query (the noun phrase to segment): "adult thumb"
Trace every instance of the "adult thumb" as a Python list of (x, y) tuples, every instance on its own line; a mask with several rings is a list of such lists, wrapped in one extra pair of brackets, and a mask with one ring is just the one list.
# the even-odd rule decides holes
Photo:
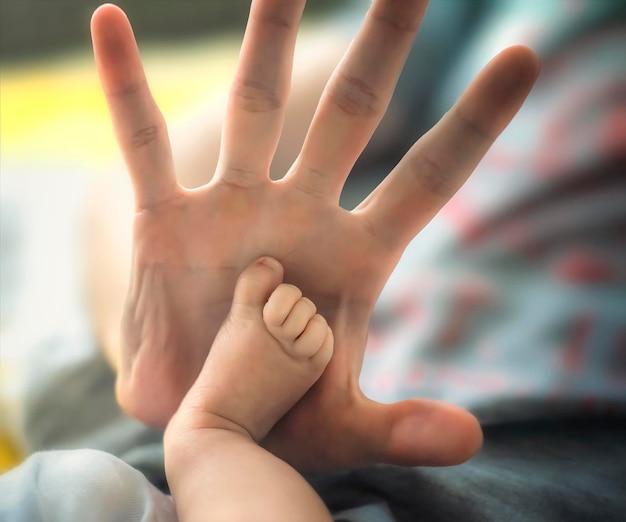
[(482, 430), (476, 418), (466, 410), (448, 403), (438, 401), (421, 399), (411, 399), (387, 405), (376, 403), (369, 420), (371, 429), (384, 436), (377, 441), (379, 453), (376, 461), (405, 466), (445, 466), (463, 463), (477, 453), (482, 445)]

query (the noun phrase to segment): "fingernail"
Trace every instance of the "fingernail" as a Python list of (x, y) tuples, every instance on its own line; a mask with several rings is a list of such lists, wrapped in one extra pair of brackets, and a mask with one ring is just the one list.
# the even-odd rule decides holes
[(277, 260), (271, 257), (267, 256), (263, 256), (263, 257), (258, 258), (257, 263), (261, 265), (264, 265), (274, 270), (280, 269), (282, 266)]

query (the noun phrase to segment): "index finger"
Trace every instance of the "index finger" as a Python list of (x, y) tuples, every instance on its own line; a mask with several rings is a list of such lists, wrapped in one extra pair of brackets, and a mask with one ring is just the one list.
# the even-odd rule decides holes
[(149, 89), (130, 24), (122, 10), (111, 4), (100, 6), (94, 13), (91, 22), (91, 31), (96, 65), (111, 117), (116, 138), (130, 174), (137, 208), (152, 207), (175, 194), (179, 188), (175, 178), (174, 165), (165, 121)]

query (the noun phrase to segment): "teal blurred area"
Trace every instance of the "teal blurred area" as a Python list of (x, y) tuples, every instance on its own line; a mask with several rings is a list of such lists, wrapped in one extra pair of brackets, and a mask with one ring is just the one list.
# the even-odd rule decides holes
[[(89, 20), (94, 10), (102, 4), (102, 0), (0, 0), (0, 58), (3, 62), (43, 56), (79, 49), (88, 49), (90, 44), (89, 29)], [(202, 36), (221, 34), (234, 30), (243, 31), (251, 0), (121, 0), (116, 2), (128, 15), (132, 22), (137, 38), (144, 41), (170, 42)], [(333, 0), (316, 0), (308, 3), (304, 16), (311, 17), (331, 11), (338, 3)]]

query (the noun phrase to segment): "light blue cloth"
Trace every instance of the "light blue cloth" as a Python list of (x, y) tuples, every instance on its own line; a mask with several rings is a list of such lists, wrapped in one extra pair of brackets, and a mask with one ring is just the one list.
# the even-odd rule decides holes
[(0, 522), (175, 522), (177, 519), (172, 499), (150, 484), (141, 473), (119, 459), (107, 453), (94, 450), (83, 449), (66, 451), (50, 451), (33, 454), (19, 467), (0, 476)]

